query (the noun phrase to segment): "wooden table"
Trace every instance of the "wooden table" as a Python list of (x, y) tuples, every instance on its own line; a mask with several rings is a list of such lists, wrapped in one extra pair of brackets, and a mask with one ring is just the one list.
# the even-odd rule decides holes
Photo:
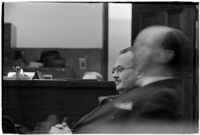
[(102, 81), (103, 82), (94, 81), (68, 80), (70, 81), (64, 80), (2, 80), (2, 108), (3, 114), (11, 117), (17, 123), (25, 126), (31, 129), (33, 129), (38, 122), (43, 121), (51, 114), (54, 114), (58, 116), (61, 121), (66, 115), (69, 119), (69, 124), (72, 125), (80, 119), (84, 115), (89, 112), (97, 106), (98, 106), (98, 97), (103, 96), (116, 94), (114, 82)]

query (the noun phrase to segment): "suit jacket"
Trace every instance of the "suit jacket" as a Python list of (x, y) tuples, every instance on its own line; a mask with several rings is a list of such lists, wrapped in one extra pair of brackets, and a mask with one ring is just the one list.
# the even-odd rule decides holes
[(168, 79), (152, 83), (143, 87), (136, 88), (128, 91), (117, 98), (111, 102), (102, 105), (98, 107), (84, 117), (79, 121), (74, 129), (73, 133), (177, 133), (184, 132), (181, 125), (181, 120), (183, 116), (182, 114), (183, 112), (182, 108), (183, 102), (183, 89), (181, 85), (182, 81), (178, 79)]

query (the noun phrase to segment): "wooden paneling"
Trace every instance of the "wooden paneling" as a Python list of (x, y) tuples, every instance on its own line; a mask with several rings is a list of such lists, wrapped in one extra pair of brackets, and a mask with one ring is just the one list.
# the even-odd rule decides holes
[(198, 96), (196, 96), (198, 92), (198, 84), (195, 83), (197, 78), (195, 74), (196, 73), (198, 69), (196, 69), (198, 62), (196, 62), (197, 57), (195, 47), (196, 30), (196, 26), (195, 24), (197, 19), (197, 12), (196, 7), (197, 3), (183, 3), (175, 2), (167, 3), (163, 3), (159, 2), (161, 3), (156, 3), (152, 4), (148, 3), (141, 4), (143, 3), (137, 3), (132, 5), (132, 34), (133, 42), (139, 31), (143, 29), (148, 26), (155, 25), (164, 25), (176, 28), (181, 30), (190, 38), (191, 42), (191, 47), (193, 51), (193, 69), (192, 74), (186, 74), (185, 80), (183, 85), (184, 89), (185, 97), (185, 110), (186, 114), (185, 118), (191, 120), (195, 122), (195, 126), (198, 126), (197, 121), (198, 123), (198, 107), (196, 106), (198, 103)]
[(98, 97), (102, 96), (111, 95), (116, 93), (114, 82), (108, 82), (86, 81), (3, 81), (2, 101), (2, 105), (3, 113), (9, 116), (14, 119), (15, 123), (21, 124), (31, 129), (35, 127), (37, 123), (45, 120), (50, 114), (54, 114), (58, 116), (61, 121), (66, 115), (69, 119), (69, 123), (71, 127), (72, 125), (84, 115), (89, 112), (97, 106), (98, 106)]
[(148, 26), (157, 24), (156, 18), (156, 14), (153, 12), (151, 13), (146, 13), (141, 15), (140, 18), (140, 23), (141, 21), (140, 25), (140, 29), (144, 28)]
[(134, 39), (139, 31), (144, 28), (148, 26), (159, 24), (160, 25), (165, 25), (181, 29), (183, 31), (193, 40), (194, 38), (195, 18), (196, 20), (195, 5), (197, 3), (170, 3), (172, 4), (166, 3), (162, 4), (164, 3), (147, 4), (149, 3), (143, 4), (134, 4), (133, 2), (132, 11), (132, 38)]
[(179, 22), (181, 21), (180, 17), (182, 10), (180, 9), (176, 9), (178, 10), (171, 10), (167, 11), (167, 18), (166, 19), (167, 23), (165, 23), (169, 25), (167, 26), (173, 27), (178, 29), (182, 28), (180, 26), (181, 23)]

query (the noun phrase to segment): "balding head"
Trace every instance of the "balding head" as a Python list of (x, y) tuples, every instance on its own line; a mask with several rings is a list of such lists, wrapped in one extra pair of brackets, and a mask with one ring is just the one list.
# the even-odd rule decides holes
[(141, 31), (136, 38), (134, 44), (133, 48), (137, 49), (136, 50), (136, 55), (139, 60), (140, 64), (140, 68), (145, 71), (151, 69), (149, 68), (154, 68), (164, 66), (177, 71), (183, 71), (183, 68), (187, 67), (188, 68), (192, 67), (191, 66), (191, 50), (192, 52), (190, 45), (189, 40), (185, 34), (180, 31), (176, 29), (164, 26), (152, 26), (154, 27), (149, 27)]

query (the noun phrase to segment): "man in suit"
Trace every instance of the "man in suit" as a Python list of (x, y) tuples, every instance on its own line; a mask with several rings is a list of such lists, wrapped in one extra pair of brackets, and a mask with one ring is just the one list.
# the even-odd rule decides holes
[[(115, 78), (116, 88), (120, 93), (120, 96), (110, 102), (98, 107), (79, 121), (72, 132), (75, 133), (188, 133), (185, 129), (187, 122), (185, 124), (184, 117), (185, 112), (183, 108), (184, 104), (184, 92), (181, 78), (185, 70), (189, 71), (191, 61), (190, 52), (191, 50), (189, 46), (188, 38), (179, 30), (163, 26), (154, 26), (142, 30), (136, 38), (132, 47), (122, 54), (118, 58), (113, 69), (113, 77)], [(52, 127), (51, 133), (58, 133), (70, 131), (66, 126), (56, 125), (58, 126)]]
[[(138, 72), (136, 69), (137, 67), (134, 53), (132, 51), (131, 47), (124, 49), (120, 51), (120, 54), (115, 63), (115, 65), (112, 69), (113, 76), (115, 83), (117, 92), (119, 93), (118, 95), (114, 95), (108, 96), (99, 97), (99, 102), (102, 103), (106, 103), (112, 101), (118, 97), (123, 93), (128, 90), (135, 88), (133, 87), (137, 87), (135, 84), (135, 83), (137, 79)], [(116, 74), (115, 71), (120, 72), (121, 72), (120, 74)], [(122, 72), (122, 71), (126, 70), (126, 72)]]

